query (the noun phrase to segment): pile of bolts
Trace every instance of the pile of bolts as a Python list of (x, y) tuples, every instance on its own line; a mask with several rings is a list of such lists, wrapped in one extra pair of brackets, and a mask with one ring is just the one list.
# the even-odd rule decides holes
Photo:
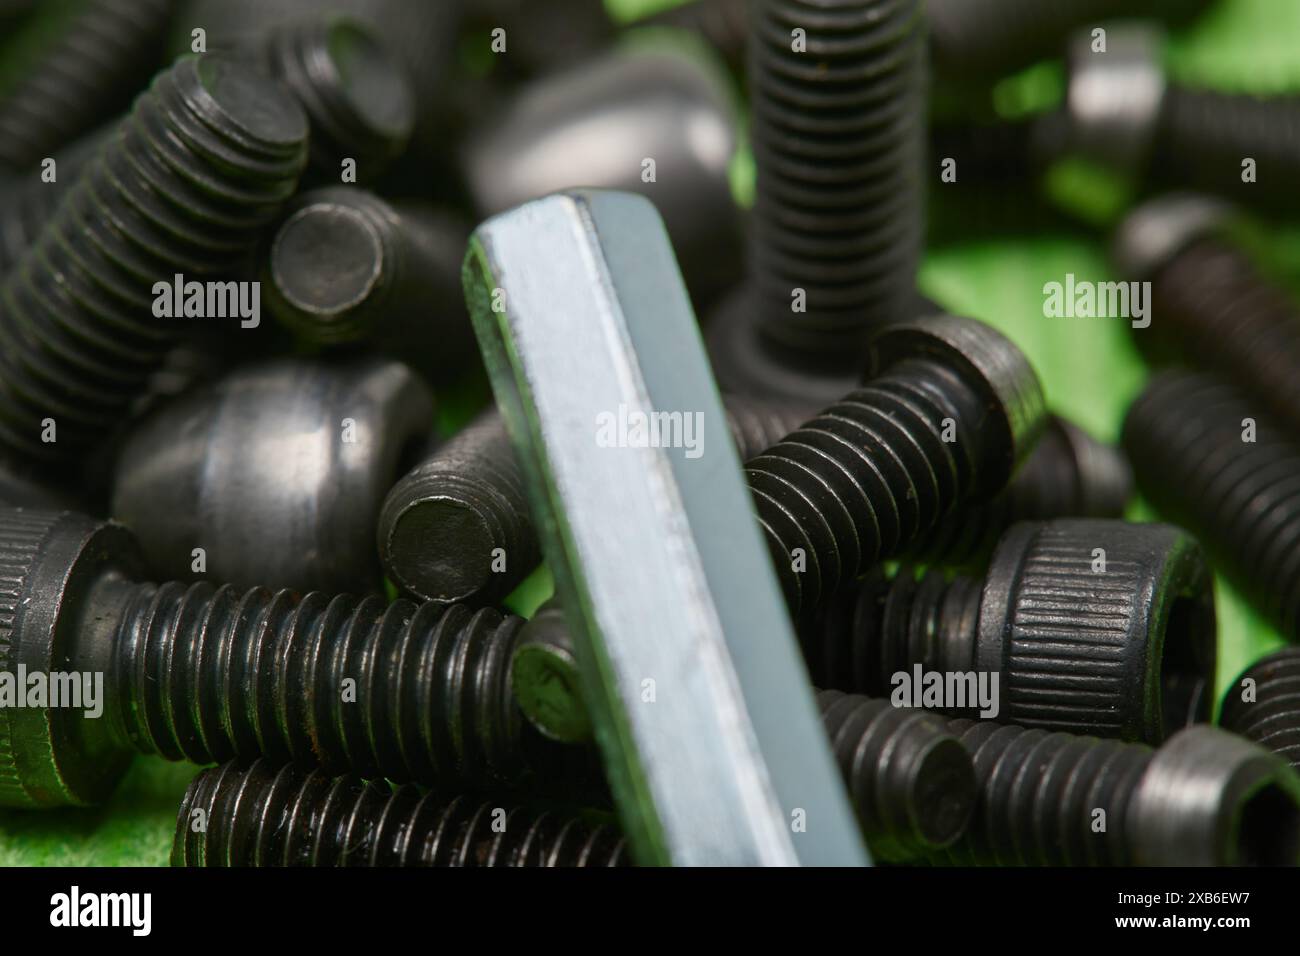
[[(1272, 865), (1300, 863), (1300, 648), (1277, 651), (1216, 692), (1215, 572), (1222, 572), (1287, 639), (1300, 640), (1300, 306), (1254, 259), (1241, 209), (1287, 214), (1300, 178), (1300, 101), (1179, 87), (1162, 70), (1160, 32), (1201, 15), (1207, 0), (687, 0), (626, 22), (597, 0), (0, 0), (0, 62), (19, 62), (0, 86), (0, 673), (0, 806), (38, 809), (106, 802), (137, 753), (202, 764), (176, 815), (174, 866), (858, 865)], [(954, 170), (975, 204), (943, 227), (979, 231), (1001, 216), (1039, 224), (1057, 216), (1028, 184), (1061, 159), (1085, 160), (1128, 182), (1138, 198), (1110, 239), (1117, 274), (1150, 287), (1150, 321), (1133, 335), (1155, 369), (1113, 448), (1047, 408), (1036, 372), (1015, 343), (988, 324), (951, 314), (916, 291), (916, 271), (933, 222), (925, 200)], [(998, 80), (1047, 59), (1064, 58), (1063, 102), (1008, 120), (988, 107)], [(735, 155), (745, 139), (753, 155), (753, 202), (736, 201)], [(1124, 522), (1135, 491), (1169, 524)]]

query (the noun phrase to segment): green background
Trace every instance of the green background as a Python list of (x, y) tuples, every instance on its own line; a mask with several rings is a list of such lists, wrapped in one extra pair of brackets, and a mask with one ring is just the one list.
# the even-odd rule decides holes
[[(1114, 319), (1044, 319), (1042, 285), (1072, 272), (1080, 279), (1109, 279), (1103, 233), (1064, 228), (1024, 237), (999, 237), (953, 243), (928, 249), (920, 279), (923, 291), (953, 311), (986, 320), (1009, 334), (1029, 355), (1044, 384), (1050, 405), (1107, 441), (1116, 439), (1124, 411), (1140, 388), (1147, 372), (1134, 349), (1127, 323)], [(0, 812), (0, 865), (165, 865), (168, 857), (176, 811), (194, 766), (145, 757), (137, 760), (110, 804), (99, 809), (44, 812)], [(1222, 0), (1191, 27), (1170, 39), (1167, 67), (1178, 79), (1234, 90), (1264, 93), (1300, 89), (1300, 4), (1284, 0)], [(1281, 644), (1280, 638), (1262, 623), (1228, 587), (1219, 584), (1220, 688), (1254, 659)], [(1104, 225), (1124, 198), (1113, 185), (1082, 170), (1063, 168), (1049, 177), (1050, 194), (1082, 217)], [(1061, 68), (1047, 63), (1003, 83), (997, 91), (998, 108), (1010, 113), (1060, 97)], [(1300, 276), (1300, 234), (1267, 233), (1275, 268), (1290, 282)], [(673, 4), (676, 0), (606, 0), (611, 10), (624, 20)], [(517, 609), (529, 611), (548, 590), (544, 572), (526, 584), (511, 602)], [(743, 202), (752, 189), (752, 165), (742, 153), (735, 165), (735, 185)], [(931, 203), (944, 202), (936, 168)], [(1151, 518), (1139, 502), (1132, 517)], [(12, 62), (0, 64), (1, 79)]]

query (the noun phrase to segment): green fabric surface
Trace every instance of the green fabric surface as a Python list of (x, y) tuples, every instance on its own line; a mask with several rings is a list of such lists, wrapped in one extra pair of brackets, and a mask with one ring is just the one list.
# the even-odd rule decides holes
[[(1079, 279), (1119, 278), (1108, 274), (1103, 236), (1066, 230), (1023, 238), (989, 238), (929, 249), (919, 280), (925, 292), (955, 312), (984, 319), (1008, 333), (1029, 355), (1045, 386), (1050, 404), (1104, 439), (1115, 439), (1126, 406), (1142, 386), (1146, 371), (1133, 346), (1127, 323), (1121, 320), (1044, 318), (1042, 285), (1073, 272)], [(0, 810), (0, 865), (166, 865), (179, 800), (196, 767), (140, 757), (107, 807), (37, 813)], [(1169, 43), (1169, 67), (1178, 78), (1235, 89), (1263, 92), (1300, 88), (1300, 4), (1270, 0), (1222, 0), (1211, 12)], [(1220, 689), (1252, 661), (1282, 642), (1228, 587), (1219, 584)], [(1060, 69), (1050, 66), (1032, 69), (999, 89), (999, 103), (1038, 103), (1059, 95)], [(512, 607), (527, 613), (550, 592), (549, 577), (544, 570), (528, 580), (511, 599)], [(1103, 202), (1086, 179), (1067, 178), (1060, 186), (1066, 201), (1085, 212)], [(1300, 275), (1300, 234), (1277, 238), (1278, 268), (1293, 278)], [(669, 5), (677, 0), (606, 0), (612, 11), (624, 21)], [(444, 402), (443, 428), (459, 424), (476, 402), (464, 407)], [(737, 164), (738, 191), (743, 196), (752, 180), (752, 165), (743, 153)], [(931, 203), (944, 202), (936, 168)], [(1153, 516), (1139, 502), (1131, 516), (1149, 521)]]

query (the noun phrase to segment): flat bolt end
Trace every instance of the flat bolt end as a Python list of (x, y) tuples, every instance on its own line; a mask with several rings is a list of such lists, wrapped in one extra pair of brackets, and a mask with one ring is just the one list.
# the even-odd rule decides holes
[(517, 701), (526, 718), (547, 737), (566, 743), (583, 743), (593, 739), (593, 728), (582, 695), (576, 652), (562, 613), (557, 607), (548, 606), (541, 609), (521, 631), (520, 641), (513, 655), (512, 683)]
[(982, 433), (987, 435), (978, 454), (980, 462), (976, 494), (992, 494), (1004, 486), (1018, 465), (1033, 448), (1048, 420), (1040, 382), (1024, 353), (1002, 333), (978, 320), (945, 314), (919, 317), (886, 326), (870, 341), (868, 375), (877, 375), (897, 361), (913, 358), (932, 358), (951, 368), (986, 401), (991, 419)]

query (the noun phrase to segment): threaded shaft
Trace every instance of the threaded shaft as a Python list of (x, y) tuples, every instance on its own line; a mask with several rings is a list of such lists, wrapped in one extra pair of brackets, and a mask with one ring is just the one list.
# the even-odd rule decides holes
[(28, 169), (125, 106), (160, 58), (162, 40), (169, 23), (172, 0), (89, 0), (69, 23), (65, 32), (46, 50), (13, 90), (0, 98), (0, 164), (19, 172)]
[(338, 17), (290, 23), (273, 32), (263, 43), (262, 55), (270, 74), (283, 81), (303, 106), (311, 125), (311, 161), (316, 170), (336, 182), (343, 158), (356, 159), (358, 182), (372, 181), (402, 152), (409, 140), (414, 122), (415, 107), (410, 83), (398, 62), (375, 36), (372, 29), (359, 21)]
[[(1300, 637), (1300, 450), (1235, 389), (1207, 375), (1167, 372), (1154, 378), (1127, 413), (1122, 440), (1142, 493), (1163, 515), (1187, 528), (1201, 540), (1222, 569), (1232, 576), (1245, 595), (1289, 638)], [(1255, 442), (1243, 441), (1247, 418), (1255, 422)]]
[(71, 191), (100, 148), (113, 137), (115, 123), (82, 137), (55, 155), (57, 179), (50, 183), (43, 182), (37, 172), (29, 172), (25, 181), (20, 179), (6, 185), (0, 193), (0, 279), (19, 262), (29, 247), (35, 244), (41, 232), (53, 217), (60, 203)]
[(975, 781), (969, 758), (961, 745), (938, 718), (918, 710), (895, 708), (884, 701), (845, 695), (835, 691), (819, 691), (817, 697), (826, 731), (872, 854), (885, 860), (905, 860), (948, 845), (963, 833), (975, 799)]
[(382, 562), (390, 578), (400, 587), (427, 600), (455, 600), (496, 601), (511, 591), (540, 561), (540, 551), (524, 484), (504, 422), (494, 410), (479, 417), (406, 475), (392, 489), (385, 500), (379, 519), (379, 545)]
[(629, 866), (625, 842), (614, 826), (606, 823), (587, 824), (578, 817), (529, 808), (503, 807), (465, 796), (423, 795), (410, 784), (394, 789), (384, 782), (364, 782), (357, 776), (331, 777), (325, 772), (258, 759), (245, 771), (233, 763), (203, 771), (190, 783), (178, 815), (171, 863), (175, 866), (552, 866)]
[[(306, 122), (296, 104), (273, 81), (260, 78), (238, 62), (219, 57), (184, 58), (157, 78), (109, 143), (104, 146), (41, 236), (0, 285), (0, 339), (7, 344), (0, 356), (0, 444), (35, 460), (55, 461), (79, 454), (113, 429), (186, 326), (182, 319), (155, 319), (153, 285), (177, 275), (205, 279), (235, 264), (293, 189), (305, 160)], [(42, 442), (42, 421), (48, 417), (57, 422), (57, 442)]]
[[(982, 722), (951, 720), (947, 725), (971, 754), (979, 793), (969, 828), (953, 846), (936, 854), (933, 861), (955, 865), (1116, 866), (1134, 863), (1125, 827), (1129, 809), (1140, 779), (1152, 760), (1153, 751), (1148, 746)], [(1093, 828), (1097, 819), (1104, 819), (1105, 829), (1099, 832)], [(1104, 810), (1104, 818), (1097, 817), (1095, 810)]]
[(963, 510), (960, 520), (940, 522), (905, 552), (908, 557), (928, 563), (940, 563), (951, 566), (971, 566), (985, 561), (1003, 532), (1017, 521), (1041, 521), (1062, 517), (1121, 518), (1132, 493), (1132, 474), (1119, 449), (1100, 443), (1068, 421), (1052, 415), (1040, 441), (1004, 491), (985, 503), (973, 504)]
[[(754, 222), (753, 274), (759, 290), (761, 332), (776, 345), (814, 356), (827, 367), (855, 368), (870, 326), (901, 316), (911, 295), (922, 235), (922, 178), (925, 69), (921, 5), (917, 0), (763, 0), (755, 5), (751, 24), (749, 77), (753, 112), (752, 138), (757, 170)], [(794, 311), (795, 289), (806, 292), (806, 311)], [(806, 41), (806, 53), (792, 49)]]
[(1212, 239), (1204, 239), (1179, 252), (1152, 279), (1152, 310), (1159, 319), (1152, 324), (1161, 344), (1178, 352), (1203, 367), (1216, 369), (1238, 386), (1265, 403), (1274, 414), (1300, 431), (1300, 313), (1284, 290), (1264, 278), (1242, 250)]
[[(478, 418), (400, 480), (386, 497), (379, 520), (379, 549), (385, 569), (396, 585), (425, 600), (495, 602), (507, 594), (540, 563), (540, 552), (525, 483), (502, 419), (494, 410)], [(724, 400), (728, 427), (742, 460), (760, 452), (797, 427), (804, 417), (802, 410), (789, 405), (730, 395)]]
[[(1300, 176), (1300, 96), (1257, 97), (1173, 86), (1166, 89), (1153, 142), (1149, 167), (1162, 182), (1231, 197), (1247, 204), (1295, 209), (1297, 204), (1293, 185)], [(1242, 180), (1242, 162), (1247, 156), (1257, 161), (1257, 180), (1247, 183)]]
[(911, 359), (850, 394), (745, 465), (750, 489), (788, 603), (793, 611), (812, 607), (876, 562), (896, 554), (934, 526), (937, 520), (972, 491), (975, 465), (965, 449), (975, 447), (971, 439), (944, 442), (945, 421), (962, 430), (965, 423), (976, 421), (980, 402), (975, 393), (935, 363)]
[(118, 716), (127, 738), (136, 749), (200, 763), (263, 755), (274, 761), (320, 763), (328, 772), (426, 782), (465, 779), (517, 782), (538, 752), (528, 746), (541, 741), (520, 718), (510, 690), (509, 665), (521, 620), (487, 609), (473, 612), (461, 606), (443, 607), (311, 593), (301, 597), (292, 592), (170, 583), (135, 585), (123, 603), (113, 649)]
[(929, 671), (970, 671), (975, 669), (975, 646), (983, 581), (961, 575), (948, 582), (942, 573), (930, 570), (919, 577), (906, 565), (890, 580), (877, 570), (837, 593), (820, 618), (799, 631), (804, 655), (814, 685), (877, 697), (889, 697), (893, 673), (909, 672), (915, 663)]
[[(1255, 742), (1286, 760), (1300, 772), (1300, 648), (1286, 648), (1266, 657), (1249, 668), (1229, 687), (1224, 697), (1220, 721), (1222, 726)], [(1247, 679), (1254, 681), (1248, 700), (1243, 685)]]

